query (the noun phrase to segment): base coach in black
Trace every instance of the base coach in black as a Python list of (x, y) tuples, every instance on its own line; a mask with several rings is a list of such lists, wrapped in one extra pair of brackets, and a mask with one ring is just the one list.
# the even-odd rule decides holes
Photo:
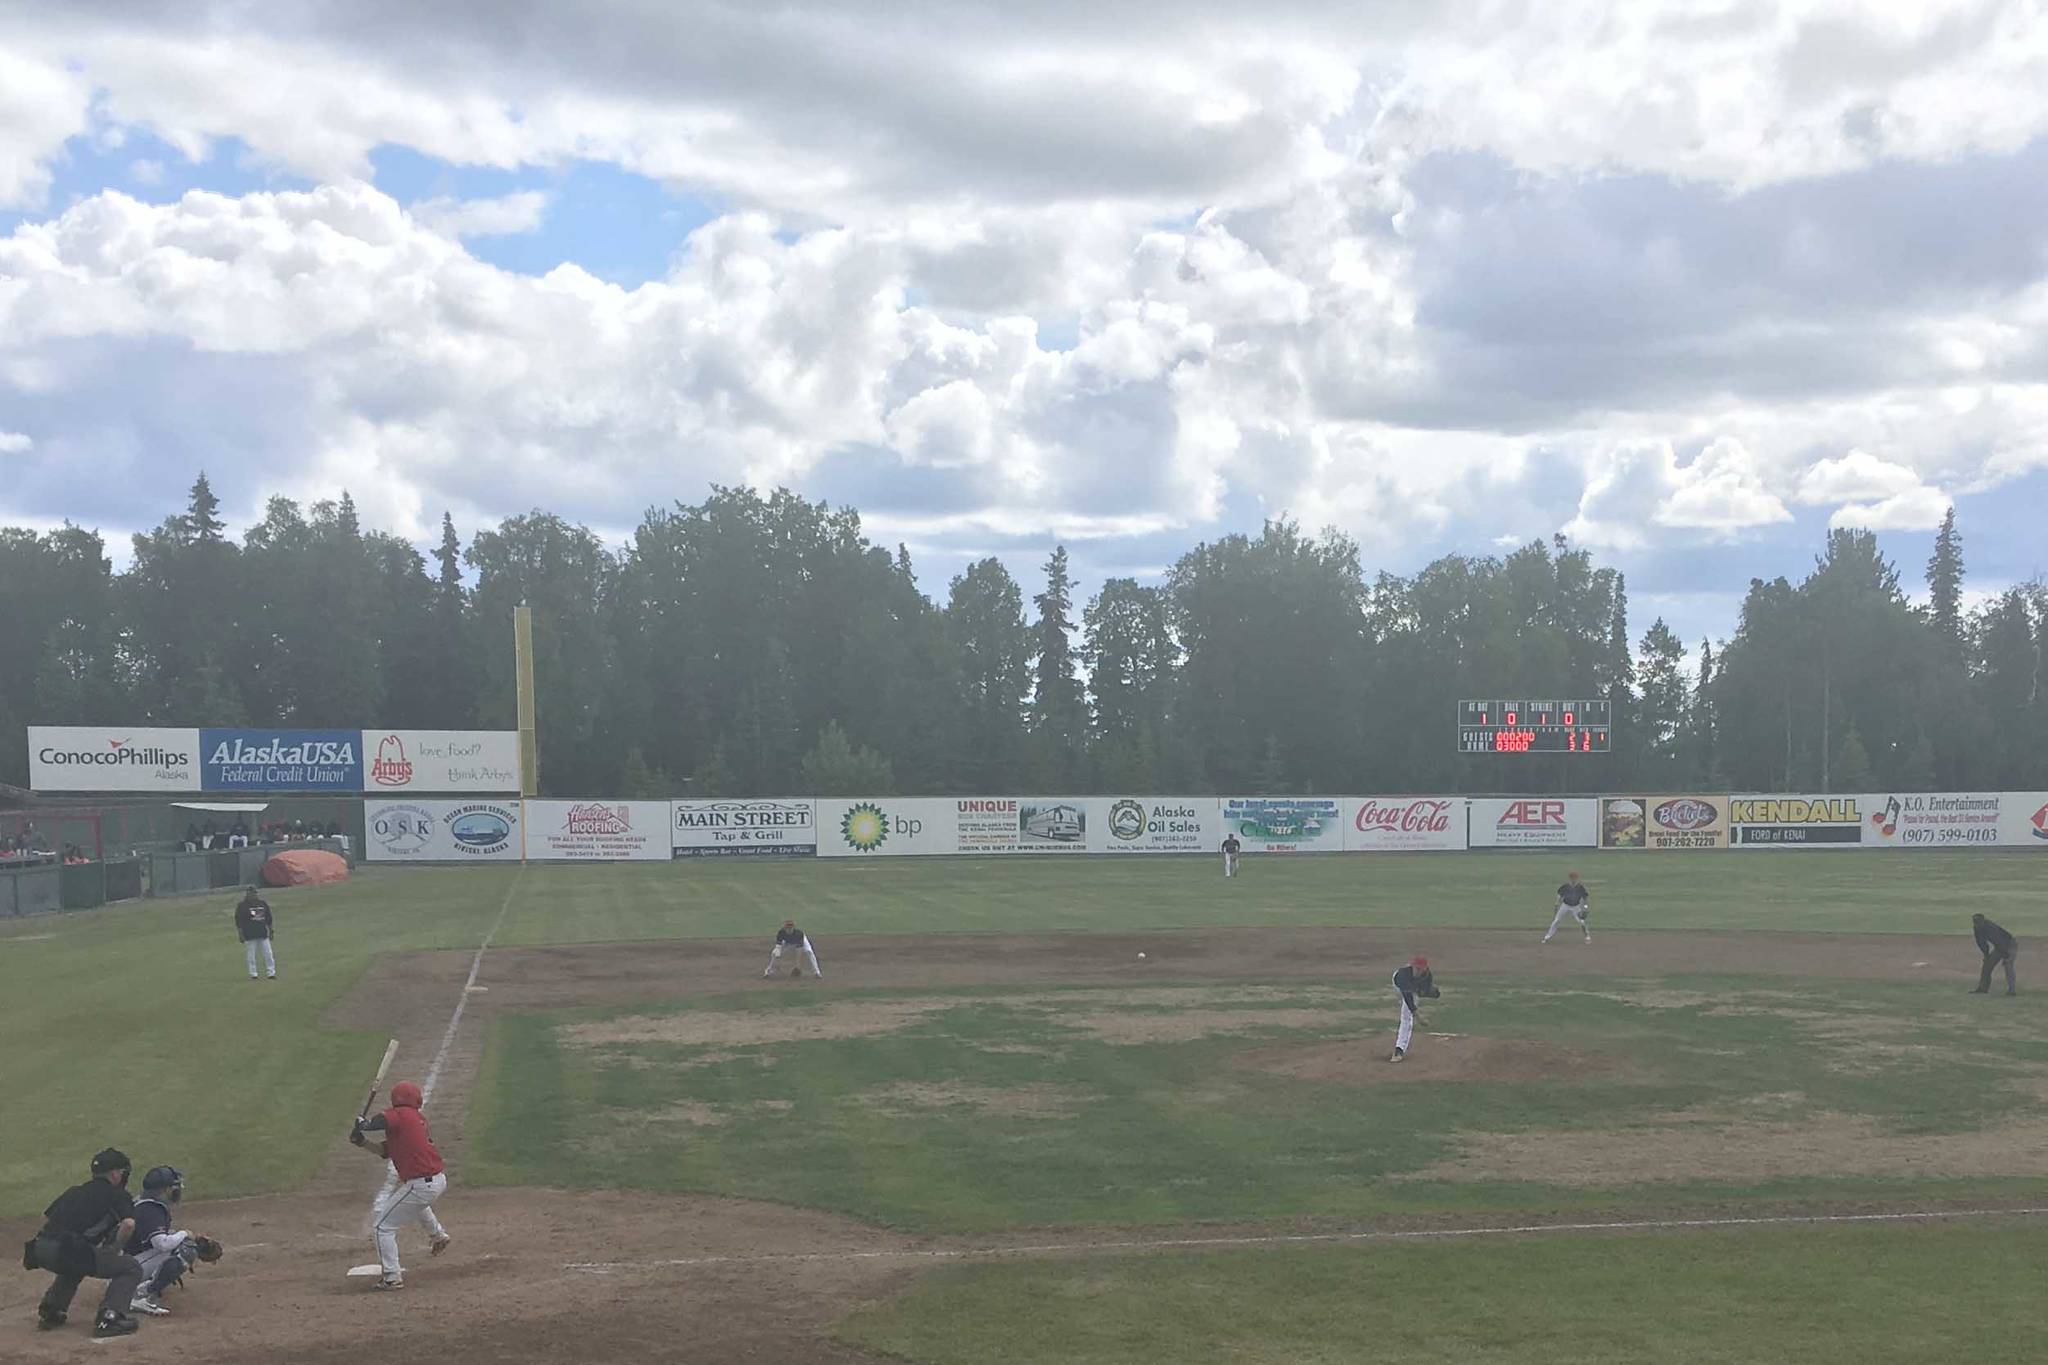
[(1974, 938), (1983, 956), (1980, 981), (1973, 993), (1989, 993), (1994, 969), (2002, 963), (2009, 996), (2016, 994), (2015, 964), (2017, 952), (2017, 941), (2011, 933), (1979, 913), (1972, 916)]

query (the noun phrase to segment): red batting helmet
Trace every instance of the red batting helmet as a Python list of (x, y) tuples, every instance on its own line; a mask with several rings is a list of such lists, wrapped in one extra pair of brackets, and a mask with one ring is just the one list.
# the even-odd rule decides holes
[(400, 1081), (392, 1086), (390, 1093), (394, 1106), (419, 1109), (423, 1102), (421, 1090), (418, 1085), (410, 1081)]
[(1411, 966), (1417, 969), (1424, 970), (1428, 970), (1428, 959), (1424, 956), (1418, 955), (1411, 959)]

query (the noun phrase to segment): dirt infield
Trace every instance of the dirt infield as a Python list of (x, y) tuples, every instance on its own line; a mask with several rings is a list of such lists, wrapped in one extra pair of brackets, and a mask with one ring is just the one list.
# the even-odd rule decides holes
[[(860, 1304), (896, 1293), (917, 1271), (918, 1261), (856, 1255), (933, 1246), (820, 1213), (761, 1203), (626, 1193), (465, 1188), (462, 1179), (465, 1117), (489, 1017), (507, 1011), (664, 1001), (748, 991), (841, 993), (865, 988), (1094, 987), (1158, 998), (1162, 1020), (1173, 1020), (1174, 987), (1270, 982), (1363, 992), (1378, 1008), (1387, 972), (1413, 952), (1427, 952), (1446, 981), (1491, 975), (1569, 981), (1723, 972), (1908, 981), (1966, 974), (1976, 963), (1952, 938), (1633, 932), (1541, 947), (1530, 932), (1257, 929), (1176, 933), (821, 938), (825, 980), (762, 979), (763, 946), (735, 940), (492, 950), (429, 1107), (454, 1180), (442, 1212), (457, 1241), (448, 1256), (430, 1262), (417, 1242), (406, 1243), (409, 1288), (389, 1296), (342, 1272), (372, 1255), (363, 1225), (381, 1170), (341, 1142), (306, 1193), (191, 1206), (184, 1221), (227, 1242), (231, 1256), (171, 1299), (173, 1317), (145, 1322), (137, 1339), (96, 1348), (87, 1338), (95, 1282), (87, 1282), (66, 1331), (35, 1333), (32, 1306), (43, 1277), (13, 1276), (0, 1296), (0, 1360), (61, 1360), (115, 1353), (136, 1361), (335, 1362), (396, 1353), (451, 1365), (510, 1360), (856, 1362), (876, 1359), (832, 1344), (822, 1330)], [(384, 959), (333, 1010), (333, 1023), (397, 1035), (413, 1075), (438, 1051), (473, 955), (453, 952)], [(1293, 1050), (1263, 1062), (1316, 1080), (1517, 1079), (1582, 1070), (1600, 1060), (1532, 1044), (1453, 1039), (1423, 1051), (1412, 1068), (1368, 1067), (1356, 1049)], [(1031, 1114), (1057, 1123), (1072, 1097), (909, 1087), (873, 1097), (883, 1107), (1026, 1105)], [(1015, 1242), (1097, 1247), (1135, 1236), (1170, 1239), (1177, 1230), (1092, 1229), (1080, 1234), (1019, 1233)], [(835, 1030), (915, 1007), (850, 997), (834, 1003)], [(680, 1268), (656, 1262), (727, 1256), (743, 1259)], [(34, 1228), (17, 1220), (0, 1230), (16, 1244)], [(602, 1271), (565, 1271), (570, 1262), (614, 1263)], [(681, 1141), (695, 1120), (672, 1115)], [(1323, 1229), (1297, 1222), (1263, 1232)], [(752, 1028), (779, 1026), (756, 1013)]]

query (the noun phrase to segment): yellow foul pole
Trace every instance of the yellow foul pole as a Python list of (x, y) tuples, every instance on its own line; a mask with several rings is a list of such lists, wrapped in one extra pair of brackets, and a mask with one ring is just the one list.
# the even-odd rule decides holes
[[(538, 787), (538, 760), (531, 607), (523, 603), (514, 609), (517, 716), (520, 745), (522, 798), (536, 796)], [(525, 813), (522, 808), (520, 823), (522, 862), (526, 855)]]

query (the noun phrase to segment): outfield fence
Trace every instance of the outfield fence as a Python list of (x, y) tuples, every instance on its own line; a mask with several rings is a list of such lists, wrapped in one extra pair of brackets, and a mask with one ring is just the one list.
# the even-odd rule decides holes
[(614, 861), (716, 856), (867, 858), (917, 856), (1080, 856), (1106, 854), (1212, 853), (1230, 836), (1250, 853), (1279, 854), (1575, 849), (1601, 852), (1887, 850), (1926, 848), (2048, 850), (2048, 792), (1817, 795), (1639, 794), (1587, 797), (1519, 796), (1110, 796), (788, 797), (679, 800), (369, 800), (363, 805), (364, 855), (371, 862)]

